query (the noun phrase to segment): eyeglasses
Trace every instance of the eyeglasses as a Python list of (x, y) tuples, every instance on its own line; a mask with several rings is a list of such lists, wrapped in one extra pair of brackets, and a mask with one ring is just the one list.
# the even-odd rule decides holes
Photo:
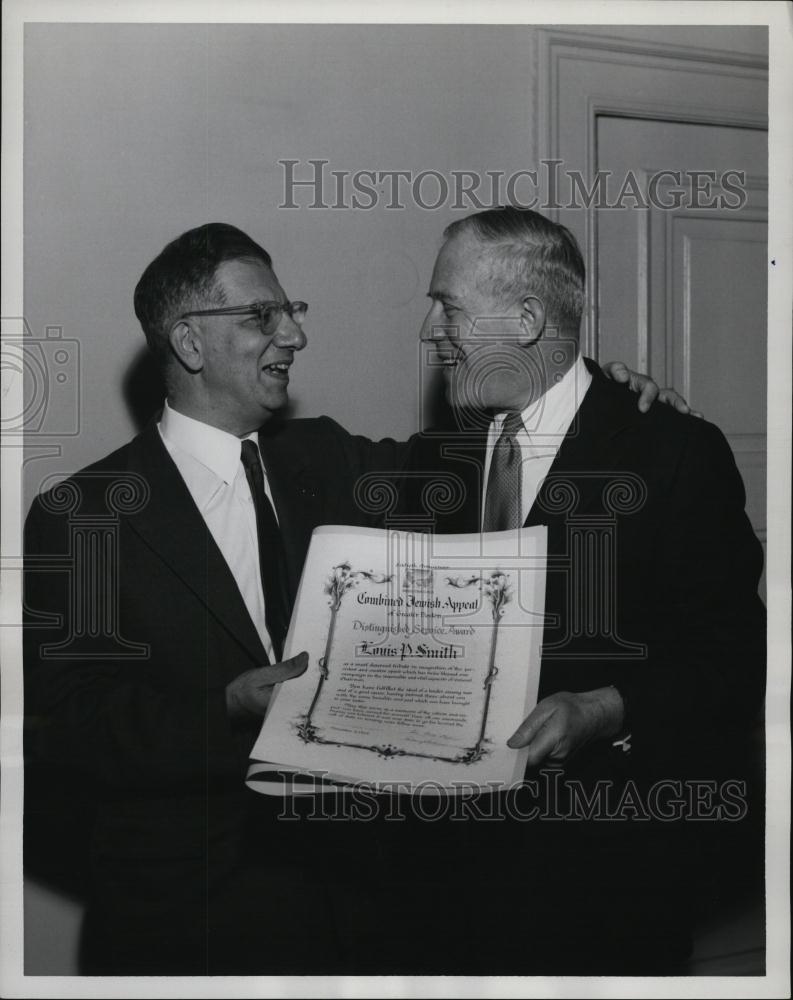
[(193, 316), (230, 315), (257, 316), (262, 334), (268, 336), (274, 335), (277, 330), (284, 312), (299, 325), (303, 324), (309, 305), (303, 301), (285, 302), (265, 301), (248, 305), (215, 308), (188, 312), (179, 317), (180, 320)]

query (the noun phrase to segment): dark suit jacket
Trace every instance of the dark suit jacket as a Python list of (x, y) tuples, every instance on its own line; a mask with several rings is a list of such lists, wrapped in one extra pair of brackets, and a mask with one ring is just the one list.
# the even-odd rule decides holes
[[(409, 903), (394, 921), (408, 947), (429, 943), (417, 969), (430, 973), (511, 974), (654, 974), (684, 971), (695, 895), (711, 892), (706, 884), (694, 887), (696, 860), (737, 823), (653, 822), (653, 808), (667, 809), (673, 788), (688, 819), (712, 819), (720, 802), (719, 779), (746, 777), (746, 769), (733, 770), (761, 704), (764, 680), (764, 609), (756, 593), (763, 553), (744, 512), (744, 490), (728, 445), (717, 427), (659, 404), (641, 415), (634, 395), (590, 366), (594, 378), (525, 523), (547, 525), (549, 560), (539, 698), (561, 691), (582, 692), (614, 683), (626, 699), (633, 750), (627, 754), (606, 740), (588, 744), (559, 771), (526, 774), (536, 785), (523, 801), (505, 794), (499, 807), (483, 806), (480, 817), (498, 815), (507, 821), (483, 822), (472, 807), (469, 822), (418, 823), (401, 835), (395, 825), (393, 857), (410, 857), (392, 874), (393, 897), (416, 900), (425, 885), (431, 892), (430, 915), (420, 932)], [(406, 518), (431, 517), (438, 533), (477, 532), (480, 526), (487, 420), (457, 416), (454, 428), (424, 433), (414, 440), (403, 497)], [(460, 498), (431, 509), (433, 475)], [(571, 794), (577, 787), (596, 808), (590, 823)], [(390, 971), (418, 971), (394, 952)], [(648, 791), (662, 779), (675, 783), (654, 801)], [(701, 781), (708, 782), (704, 801), (690, 791)], [(690, 838), (705, 829), (709, 838), (704, 847)], [(734, 869), (720, 875), (740, 879), (744, 875)], [(417, 876), (416, 857), (426, 860)]]
[[(745, 492), (728, 445), (717, 427), (659, 404), (641, 415), (634, 394), (607, 379), (592, 364), (593, 381), (528, 516), (526, 526), (547, 524), (550, 556), (539, 698), (557, 691), (584, 691), (615, 683), (628, 703), (627, 725), (633, 734), (633, 763), (674, 778), (674, 769), (696, 770), (698, 756), (716, 737), (721, 749), (756, 716), (764, 688), (765, 612), (756, 590), (762, 567), (762, 550), (744, 512)], [(458, 476), (466, 501), (450, 513), (434, 512), (435, 530), (445, 533), (479, 531), (486, 431), (467, 432), (421, 434), (414, 445), (409, 467), (425, 474), (414, 481), (423, 487), (434, 469)], [(408, 509), (415, 511), (422, 504), (408, 479)]]
[[(281, 856), (290, 838), (277, 843), (278, 824), (260, 822), (264, 799), (244, 788), (248, 753), (259, 726), (232, 728), (225, 714), (225, 686), (241, 672), (266, 663), (265, 652), (230, 571), (153, 424), (130, 443), (35, 500), (26, 523), (25, 660), (27, 769), (47, 786), (71, 787), (74, 801), (90, 787), (96, 810), (90, 851), (92, 892), (106, 926), (127, 908), (116, 934), (172, 936), (190, 910), (197, 938), (206, 922), (211, 899), (237, 876), (255, 826), (259, 858)], [(272, 424), (259, 437), (287, 554), (290, 595), (294, 597), (312, 529), (322, 523), (370, 523), (353, 501), (353, 485), (366, 470), (396, 468), (403, 449), (390, 440), (377, 444), (350, 435), (328, 418)], [(134, 955), (118, 960), (117, 971), (147, 971), (144, 942)], [(155, 965), (151, 971), (201, 971), (201, 957), (171, 970)], [(108, 932), (99, 951), (113, 946)]]
[[(66, 762), (69, 782), (92, 782), (99, 802), (93, 849), (93, 870), (100, 914), (109, 924), (122, 906), (133, 951), (94, 971), (147, 971), (139, 953), (196, 913), (199, 925), (172, 969), (159, 957), (149, 971), (197, 971), (195, 937), (225, 920), (237, 933), (252, 925), (269, 944), (250, 968), (239, 951), (209, 969), (230, 972), (333, 971), (323, 956), (314, 966), (288, 951), (296, 939), (327, 945), (331, 924), (321, 897), (323, 874), (330, 877), (342, 935), (351, 946), (340, 971), (389, 972), (479, 972), (574, 971), (570, 964), (531, 967), (531, 956), (551, 952), (552, 941), (528, 948), (522, 943), (544, 929), (568, 925), (567, 914), (538, 909), (542, 926), (527, 931), (525, 897), (548, 901), (535, 877), (555, 878), (578, 850), (550, 855), (526, 842), (525, 824), (518, 824), (516, 840), (504, 823), (329, 824), (272, 822), (271, 801), (244, 789), (245, 765), (255, 731), (231, 731), (223, 710), (225, 684), (237, 673), (263, 662), (261, 647), (233, 580), (154, 429), (74, 479), (84, 514), (107, 511), (107, 483), (137, 477), (151, 489), (143, 507), (116, 517), (119, 573), (117, 637), (150, 646), (146, 657), (91, 656), (84, 633), (79, 658), (42, 657), (41, 644), (63, 641), (69, 617), (68, 571), (53, 566), (50, 555), (68, 553), (87, 522), (58, 509), (58, 495), (36, 501), (28, 521), (26, 673), (29, 760), (50, 774)], [(697, 733), (713, 730), (720, 738), (747, 725), (762, 692), (762, 609), (755, 595), (761, 554), (743, 513), (743, 489), (725, 441), (716, 428), (657, 406), (640, 416), (633, 395), (596, 377), (528, 521), (548, 523), (551, 556), (541, 694), (619, 683), (628, 700), (634, 743), (629, 766), (674, 777), (694, 769), (691, 743)], [(262, 446), (296, 585), (311, 529), (315, 524), (368, 522), (351, 499), (352, 485), (363, 472), (401, 467), (400, 447), (351, 438), (329, 420), (268, 427)], [(403, 494), (410, 527), (426, 526), (427, 478), (438, 472), (459, 476), (466, 500), (458, 510), (430, 511), (438, 531), (478, 531), (484, 438), (445, 433), (413, 439), (411, 469)], [(602, 575), (594, 590), (610, 594), (612, 610), (590, 636), (578, 623), (591, 595), (591, 578), (582, 579), (582, 543), (610, 545), (616, 536), (616, 573)], [(626, 775), (626, 761), (606, 746), (587, 748), (575, 766), (586, 776)], [(250, 875), (246, 849), (272, 862), (263, 886)], [(93, 953), (105, 953), (124, 930), (117, 919)], [(158, 905), (164, 892), (185, 901), (173, 914)], [(581, 495), (572, 511), (563, 510), (569, 479)], [(504, 920), (469, 919), (497, 905)], [(546, 841), (558, 841), (559, 824), (545, 824)], [(60, 628), (37, 617), (48, 612), (63, 620)], [(597, 866), (612, 880), (613, 863)], [(580, 899), (570, 896), (572, 909), (583, 913)], [(643, 869), (625, 866), (628, 880)]]

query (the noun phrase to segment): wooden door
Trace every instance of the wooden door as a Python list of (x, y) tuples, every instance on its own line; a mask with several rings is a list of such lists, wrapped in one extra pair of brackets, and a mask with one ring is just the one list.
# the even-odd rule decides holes
[[(757, 534), (765, 543), (766, 521), (765, 455), (766, 446), (767, 206), (767, 135), (763, 131), (735, 127), (600, 116), (597, 125), (598, 169), (610, 171), (618, 186), (631, 170), (637, 178), (638, 199), (628, 198), (625, 207), (599, 210), (597, 230), (598, 347), (601, 359), (620, 358), (642, 371), (649, 371), (661, 385), (673, 385), (724, 432), (732, 448), (747, 490), (747, 511)], [(704, 175), (698, 179), (699, 193), (692, 195), (694, 168), (724, 177), (728, 188)]]
[[(575, 231), (586, 259), (589, 293), (581, 338), (585, 353), (601, 361), (619, 359), (651, 374), (661, 385), (673, 385), (725, 432), (747, 488), (747, 510), (759, 539), (766, 542), (767, 223), (767, 58), (740, 50), (740, 28), (720, 29), (710, 49), (669, 43), (663, 34), (627, 37), (565, 28), (539, 30), (538, 61), (537, 147), (541, 161), (555, 162), (560, 184), (549, 214)], [(691, 198), (691, 172), (697, 170), (717, 173), (708, 198)], [(617, 197), (629, 172), (648, 207)], [(610, 209), (592, 195), (599, 172), (609, 172), (607, 202), (624, 206)], [(686, 193), (678, 207), (673, 207), (675, 173), (679, 169)], [(726, 182), (743, 190), (745, 201), (724, 189), (725, 171), (737, 171)], [(577, 195), (569, 175), (578, 174), (590, 199)], [(654, 182), (660, 171), (672, 172)], [(715, 198), (716, 206), (702, 207)]]

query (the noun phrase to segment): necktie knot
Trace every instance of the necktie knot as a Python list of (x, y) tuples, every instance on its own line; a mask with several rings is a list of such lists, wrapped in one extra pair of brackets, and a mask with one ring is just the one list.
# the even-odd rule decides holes
[(496, 443), (496, 450), (500, 452), (501, 460), (508, 466), (515, 462), (520, 454), (520, 448), (516, 440), (517, 435), (523, 428), (521, 413), (508, 413), (503, 423), (501, 433)]
[(506, 417), (502, 426), (501, 439), (505, 439), (514, 440), (516, 436), (523, 428), (523, 422), (521, 412), (511, 412)]
[(261, 465), (258, 447), (251, 439), (242, 440), (241, 447), (241, 461), (246, 471), (261, 471)]

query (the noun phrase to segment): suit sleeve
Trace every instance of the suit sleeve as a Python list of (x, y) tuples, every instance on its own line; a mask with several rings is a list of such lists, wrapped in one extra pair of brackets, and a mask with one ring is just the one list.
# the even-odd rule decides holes
[(225, 689), (197, 683), (188, 690), (169, 690), (157, 682), (148, 662), (97, 654), (66, 658), (57, 646), (69, 638), (72, 604), (82, 598), (70, 577), (68, 517), (47, 512), (36, 499), (25, 525), (24, 655), (26, 760), (41, 771), (81, 778), (107, 790), (139, 788), (156, 795), (158, 789), (202, 789), (222, 775), (240, 777), (244, 765), (225, 715)]
[(332, 419), (325, 416), (322, 420), (325, 429), (339, 451), (339, 463), (344, 474), (346, 495), (350, 510), (349, 523), (367, 527), (380, 527), (387, 516), (397, 513), (400, 509), (404, 472), (412, 448), (418, 436), (414, 436), (404, 443), (388, 438), (375, 441), (360, 435), (352, 435)]
[(756, 591), (763, 563), (762, 549), (745, 514), (745, 491), (729, 446), (718, 428), (704, 423), (691, 426), (692, 430), (663, 503), (664, 515), (654, 551), (648, 553), (647, 573), (656, 574), (656, 607), (651, 617), (651, 633), (647, 636), (649, 657), (645, 668), (626, 684), (629, 720), (637, 750), (646, 743), (663, 759), (669, 749), (716, 740), (723, 745), (725, 735), (746, 733), (761, 706), (765, 682), (765, 609)]

